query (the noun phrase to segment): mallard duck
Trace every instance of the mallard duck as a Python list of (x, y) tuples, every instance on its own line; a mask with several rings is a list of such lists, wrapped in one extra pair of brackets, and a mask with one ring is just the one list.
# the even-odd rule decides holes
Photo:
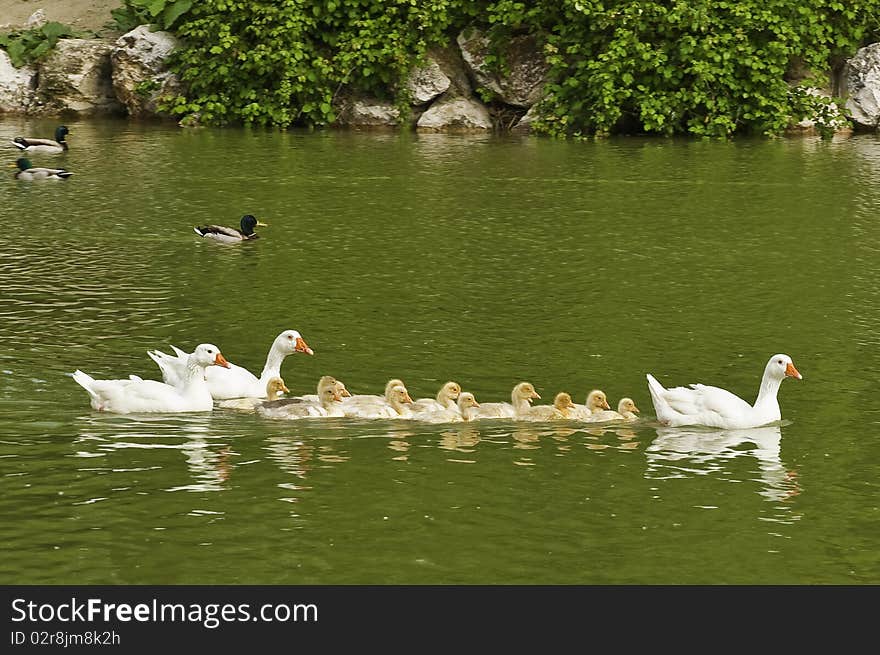
[(183, 379), (179, 387), (152, 380), (144, 380), (135, 375), (127, 379), (113, 379), (97, 380), (78, 369), (72, 375), (73, 379), (89, 393), (92, 409), (117, 413), (174, 412), (189, 412), (212, 411), (213, 401), (205, 379), (205, 370), (211, 366), (228, 367), (228, 363), (214, 344), (200, 344), (188, 358)]
[(12, 142), (16, 147), (23, 151), (31, 153), (58, 154), (62, 153), (68, 150), (68, 144), (65, 140), (66, 135), (70, 133), (67, 127), (63, 125), (56, 128), (55, 133), (55, 140), (49, 139), (25, 137), (15, 137)]
[(625, 397), (619, 400), (617, 412), (627, 421), (635, 421), (639, 418), (637, 415), (640, 411), (631, 398)]
[(278, 396), (282, 393), (290, 393), (281, 377), (272, 377), (268, 382), (266, 386), (266, 392), (267, 394), (265, 399), (254, 397), (231, 399), (221, 401), (217, 406), (221, 408), (232, 409), (247, 411), (253, 411), (256, 406), (264, 402), (272, 402), (279, 399)]
[(267, 225), (257, 220), (253, 215), (248, 214), (241, 217), (240, 229), (216, 225), (209, 225), (194, 227), (194, 232), (200, 236), (224, 243), (235, 243), (255, 239), (259, 237), (255, 232), (255, 226), (267, 227)]
[(700, 384), (693, 384), (688, 387), (664, 388), (651, 374), (647, 374), (648, 385), (657, 418), (661, 424), (673, 427), (695, 425), (729, 429), (742, 429), (763, 426), (781, 419), (781, 413), (777, 397), (780, 385), (787, 376), (801, 380), (802, 376), (795, 367), (791, 358), (783, 353), (771, 356), (765, 367), (757, 398), (753, 406), (726, 389)]
[(25, 158), (18, 158), (15, 164), (10, 166), (20, 169), (14, 175), (15, 178), (22, 180), (61, 179), (66, 179), (74, 173), (62, 169), (33, 167), (29, 159)]
[[(266, 385), (271, 377), (280, 377), (281, 365), (287, 356), (294, 353), (314, 354), (312, 350), (306, 343), (297, 330), (285, 330), (276, 337), (267, 355), (265, 363), (259, 378), (243, 367), (232, 364), (225, 369), (210, 369), (206, 371), (207, 383), (213, 398), (219, 400), (234, 398), (253, 397), (263, 398), (266, 391)], [(164, 381), (169, 384), (176, 385), (180, 382), (183, 369), (188, 354), (171, 345), (176, 355), (172, 356), (158, 350), (148, 351), (148, 355), (155, 361), (160, 368)]]

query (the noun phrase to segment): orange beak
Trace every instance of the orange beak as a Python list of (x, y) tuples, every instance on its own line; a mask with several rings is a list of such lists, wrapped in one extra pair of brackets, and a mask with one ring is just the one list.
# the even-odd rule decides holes
[(222, 354), (218, 352), (215, 357), (214, 364), (226, 368), (231, 368), (228, 362)]
[(792, 363), (788, 363), (786, 367), (785, 375), (788, 377), (792, 377), (801, 380), (802, 376)]
[(297, 337), (296, 340), (295, 352), (302, 352), (311, 355), (315, 354), (312, 350), (301, 337)]

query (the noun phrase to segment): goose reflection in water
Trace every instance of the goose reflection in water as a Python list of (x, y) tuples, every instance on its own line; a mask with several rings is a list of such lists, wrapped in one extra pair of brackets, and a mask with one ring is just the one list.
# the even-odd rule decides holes
[(762, 486), (759, 494), (772, 501), (782, 501), (798, 495), (800, 491), (795, 472), (787, 469), (780, 457), (780, 447), (782, 434), (780, 426), (765, 426), (756, 428), (732, 430), (713, 430), (694, 428), (656, 428), (658, 436), (645, 450), (648, 463), (646, 477), (657, 479), (679, 478), (712, 474), (724, 470), (725, 462), (741, 457), (753, 457), (757, 460)]

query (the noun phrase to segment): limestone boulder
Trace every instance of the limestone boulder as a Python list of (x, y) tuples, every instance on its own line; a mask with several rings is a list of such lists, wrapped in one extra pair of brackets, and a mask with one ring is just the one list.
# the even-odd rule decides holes
[(847, 98), (846, 108), (856, 126), (863, 129), (876, 130), (880, 127), (880, 43), (875, 43), (858, 50), (853, 58), (848, 60), (845, 69), (845, 77)]
[(33, 103), (36, 78), (36, 69), (31, 66), (26, 66), (19, 68), (15, 68), (5, 50), (0, 49), (0, 112), (15, 113), (26, 113)]
[(476, 131), (493, 129), (492, 119), (486, 107), (472, 98), (456, 97), (442, 97), (433, 103), (420, 117), (416, 126), (418, 130), (435, 131)]
[(40, 64), (38, 71), (38, 84), (35, 95), (37, 110), (43, 113), (58, 113), (73, 112), (84, 116), (121, 113), (121, 107), (115, 95), (111, 81), (111, 56), (112, 44), (102, 40), (61, 39)]
[(527, 35), (516, 36), (510, 39), (499, 54), (502, 57), (509, 74), (501, 75), (487, 63), (491, 54), (489, 38), (477, 30), (468, 30), (458, 35), (457, 40), (463, 58), (474, 81), (475, 86), (490, 90), (502, 103), (528, 109), (542, 97), (547, 72), (549, 67), (534, 37)]
[(400, 116), (399, 109), (391, 103), (371, 98), (354, 98), (345, 101), (340, 109), (338, 120), (339, 124), (354, 127), (397, 127)]
[(131, 116), (140, 117), (160, 115), (157, 104), (162, 97), (177, 95), (183, 90), (179, 77), (167, 68), (167, 60), (178, 44), (177, 39), (166, 31), (151, 31), (147, 25), (141, 25), (121, 36), (115, 43), (111, 51), (112, 73), (112, 84), (115, 95)]
[(431, 101), (445, 92), (449, 89), (451, 82), (450, 78), (444, 73), (440, 65), (435, 58), (429, 56), (425, 65), (418, 67), (411, 72), (405, 85), (413, 105), (422, 105)]

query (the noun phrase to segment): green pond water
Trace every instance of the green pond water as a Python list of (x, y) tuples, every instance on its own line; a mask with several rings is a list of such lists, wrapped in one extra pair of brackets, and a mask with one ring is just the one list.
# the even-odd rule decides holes
[[(3, 229), (0, 264), (0, 582), (141, 584), (520, 583), (880, 584), (880, 334), (880, 139), (873, 137), (716, 142), (632, 139), (577, 143), (522, 137), (216, 130), (114, 121), (72, 121), (69, 154), (31, 157), (34, 165), (62, 165), (75, 173), (68, 182), (18, 182), (7, 169), (0, 183)], [(564, 389), (581, 403), (592, 388), (635, 399), (645, 418), (627, 427), (495, 421), (438, 425), (402, 420), (270, 420), (225, 409), (203, 414), (122, 416), (92, 411), (86, 394), (67, 374), (79, 368), (97, 377), (160, 376), (146, 350), (215, 342), (229, 360), (258, 373), (276, 334), (297, 328), (316, 354), (289, 356), (281, 370), (291, 392), (311, 394), (320, 375), (335, 375), (354, 393), (380, 393), (389, 377), (401, 377), (414, 397), (433, 397), (442, 382), (454, 379), (481, 401), (505, 401), (518, 381), (531, 380), (546, 403)], [(790, 354), (805, 379), (784, 381), (780, 393), (782, 425), (737, 432), (662, 429), (654, 419), (645, 373), (670, 386), (699, 382), (721, 386), (753, 401), (766, 360), (778, 351)], [(269, 224), (256, 242), (226, 247), (196, 237), (191, 226), (208, 222), (234, 225), (247, 212)], [(52, 135), (56, 120), (0, 119), (0, 145), (8, 164), (18, 156), (9, 140), (18, 135)]]

